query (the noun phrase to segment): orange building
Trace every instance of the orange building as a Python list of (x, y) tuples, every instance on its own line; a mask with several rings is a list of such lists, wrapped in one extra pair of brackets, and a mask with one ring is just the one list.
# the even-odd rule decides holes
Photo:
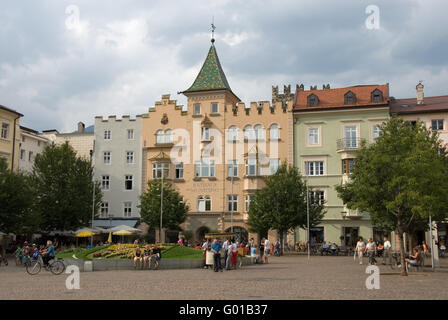
[[(278, 87), (273, 87), (272, 103), (268, 101), (251, 102), (245, 106), (231, 89), (218, 58), (213, 39), (206, 59), (197, 77), (191, 87), (182, 92), (188, 99), (187, 107), (177, 105), (176, 100), (171, 100), (169, 94), (164, 95), (142, 119), (143, 155), (143, 191), (146, 190), (148, 180), (163, 177), (172, 183), (190, 207), (187, 220), (181, 227), (192, 232), (194, 239), (202, 239), (204, 234), (211, 231), (235, 231), (242, 241), (257, 235), (249, 234), (247, 222), (249, 205), (255, 191), (263, 187), (263, 178), (275, 172), (281, 162), (293, 163), (293, 132), (292, 109), (294, 95), (286, 85), (284, 94), (278, 94)], [(274, 232), (268, 236), (273, 240), (277, 237)]]

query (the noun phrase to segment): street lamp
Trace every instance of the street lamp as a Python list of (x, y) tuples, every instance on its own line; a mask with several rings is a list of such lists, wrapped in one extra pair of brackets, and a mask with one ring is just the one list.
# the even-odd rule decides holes
[(307, 215), (307, 234), (308, 252), (308, 260), (310, 260), (310, 227), (309, 210), (309, 193), (308, 184), (306, 180), (306, 191)]
[(161, 178), (161, 196), (160, 213), (160, 221), (159, 238), (159, 243), (162, 243), (162, 227), (163, 209), (163, 185), (164, 167), (164, 163), (162, 163)]

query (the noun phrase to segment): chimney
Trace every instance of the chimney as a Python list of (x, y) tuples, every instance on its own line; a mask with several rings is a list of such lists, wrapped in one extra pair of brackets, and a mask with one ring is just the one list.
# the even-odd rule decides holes
[(418, 85), (416, 86), (417, 96), (417, 103), (418, 105), (422, 105), (424, 102), (424, 94), (423, 89), (424, 87), (420, 80)]
[(84, 123), (80, 122), (78, 124), (78, 133), (84, 133), (85, 131), (85, 127)]

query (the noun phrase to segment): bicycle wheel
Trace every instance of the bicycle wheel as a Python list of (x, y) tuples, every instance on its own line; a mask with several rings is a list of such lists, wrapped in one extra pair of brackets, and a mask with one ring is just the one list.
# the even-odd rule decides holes
[(26, 270), (28, 274), (33, 275), (37, 274), (40, 272), (41, 268), (41, 263), (36, 260), (31, 260), (26, 266)]
[(52, 263), (49, 268), (52, 273), (56, 275), (58, 275), (65, 271), (65, 266), (63, 262), (58, 260)]

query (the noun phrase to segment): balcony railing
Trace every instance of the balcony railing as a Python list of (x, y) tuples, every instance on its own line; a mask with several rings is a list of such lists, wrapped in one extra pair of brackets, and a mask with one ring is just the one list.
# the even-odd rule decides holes
[(361, 139), (359, 138), (351, 138), (349, 139), (338, 139), (337, 142), (337, 151), (356, 150), (360, 148), (361, 143)]

